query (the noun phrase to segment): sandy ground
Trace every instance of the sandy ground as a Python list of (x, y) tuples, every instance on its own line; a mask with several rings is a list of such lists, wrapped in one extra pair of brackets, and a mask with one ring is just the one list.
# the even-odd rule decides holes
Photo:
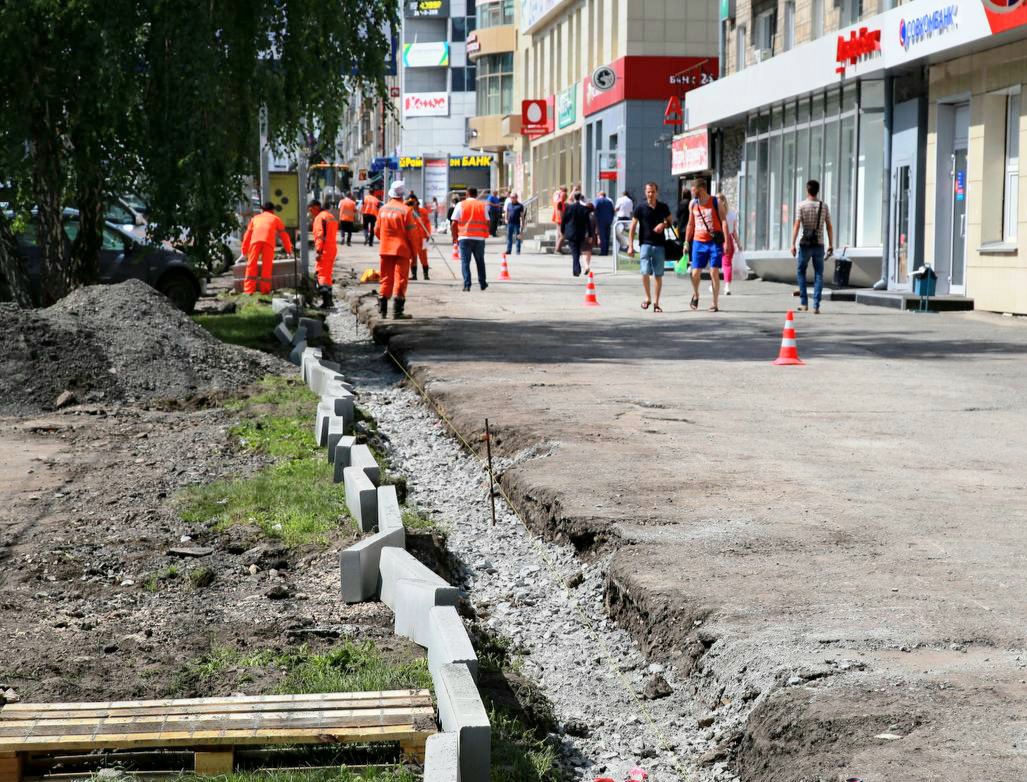
[[(641, 310), (638, 278), (609, 273), (610, 259), (597, 259), (599, 308), (584, 308), (584, 283), (569, 276), (569, 257), (512, 256), (513, 282), (497, 282), (499, 246), (489, 245), (490, 290), (464, 293), (434, 254), (432, 282), (410, 283), (406, 323), (376, 324), (376, 335), (404, 358), (465, 434), (478, 433), (488, 416), (503, 454), (543, 445), (547, 456), (522, 462), (502, 477), (522, 513), (542, 532), (570, 540), (584, 553), (614, 550), (606, 587), (609, 610), (654, 656), (695, 677), (697, 693), (719, 682), (719, 698), (695, 703), (699, 712), (742, 702), (750, 709), (747, 730), (729, 752), (742, 779), (1023, 780), (1027, 775), (1027, 603), (1026, 471), (1027, 321), (977, 313), (922, 316), (827, 301), (822, 315), (800, 314), (797, 333), (805, 368), (774, 367), (785, 310), (796, 304), (788, 287), (757, 282), (737, 283), (720, 313), (709, 313), (705, 282), (700, 312), (689, 312), (687, 282), (667, 277), (663, 315)], [(374, 261), (366, 247), (344, 251), (338, 268), (361, 270)]]

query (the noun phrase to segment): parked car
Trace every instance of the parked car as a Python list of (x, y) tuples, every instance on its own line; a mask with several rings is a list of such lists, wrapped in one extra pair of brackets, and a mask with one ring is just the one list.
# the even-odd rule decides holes
[[(100, 283), (114, 284), (130, 279), (138, 279), (147, 283), (166, 296), (182, 311), (191, 313), (204, 289), (204, 281), (195, 271), (184, 253), (137, 238), (113, 223), (107, 222), (103, 229), (99, 263)], [(41, 249), (38, 242), (38, 220), (35, 213), (16, 237), (34, 293), (38, 295), (42, 284)], [(79, 230), (78, 210), (64, 209), (64, 230), (67, 240), (66, 253), (70, 248)]]

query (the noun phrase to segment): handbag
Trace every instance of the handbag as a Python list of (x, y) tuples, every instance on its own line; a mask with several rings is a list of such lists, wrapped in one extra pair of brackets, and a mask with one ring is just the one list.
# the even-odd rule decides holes
[(671, 227), (665, 230), (665, 258), (669, 261), (677, 261), (683, 257), (684, 253), (684, 246), (675, 228)]
[(820, 201), (817, 213), (816, 226), (811, 229), (804, 227), (799, 243), (800, 247), (810, 247), (817, 246), (821, 244), (819, 237), (820, 225), (820, 220), (822, 213), (823, 201)]
[[(701, 206), (697, 199), (695, 202), (699, 207), (699, 215), (702, 220), (707, 231), (710, 234), (712, 243), (721, 247), (725, 244), (726, 238), (723, 230), (712, 230), (706, 220)], [(717, 198), (713, 197), (713, 207), (719, 215), (719, 208)]]

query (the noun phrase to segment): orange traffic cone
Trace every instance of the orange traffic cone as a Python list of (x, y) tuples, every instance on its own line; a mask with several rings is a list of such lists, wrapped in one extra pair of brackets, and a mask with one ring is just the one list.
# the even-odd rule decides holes
[(501, 281), (506, 281), (513, 280), (509, 272), (507, 261), (507, 254), (502, 252), (501, 259), (501, 267), (498, 279)]
[(789, 365), (804, 365), (804, 362), (800, 360), (798, 354), (794, 323), (794, 315), (793, 311), (789, 310), (786, 316), (779, 356), (773, 363), (780, 366)]
[(451, 257), (452, 260), (460, 260), (461, 258), (459, 251), (458, 242), (453, 242), (453, 251)]
[(589, 275), (586, 287), (585, 306), (595, 307), (599, 306), (596, 294), (596, 287), (594, 281), (594, 273), (589, 272)]

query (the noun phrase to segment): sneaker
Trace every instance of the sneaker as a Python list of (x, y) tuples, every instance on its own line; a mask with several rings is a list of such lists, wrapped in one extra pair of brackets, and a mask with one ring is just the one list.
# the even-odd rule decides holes
[(464, 286), (462, 290), (465, 292), (469, 292), (470, 290), (470, 286)]
[(480, 288), (482, 291), (486, 290), (489, 286), (487, 282), (483, 283), (481, 283)]

